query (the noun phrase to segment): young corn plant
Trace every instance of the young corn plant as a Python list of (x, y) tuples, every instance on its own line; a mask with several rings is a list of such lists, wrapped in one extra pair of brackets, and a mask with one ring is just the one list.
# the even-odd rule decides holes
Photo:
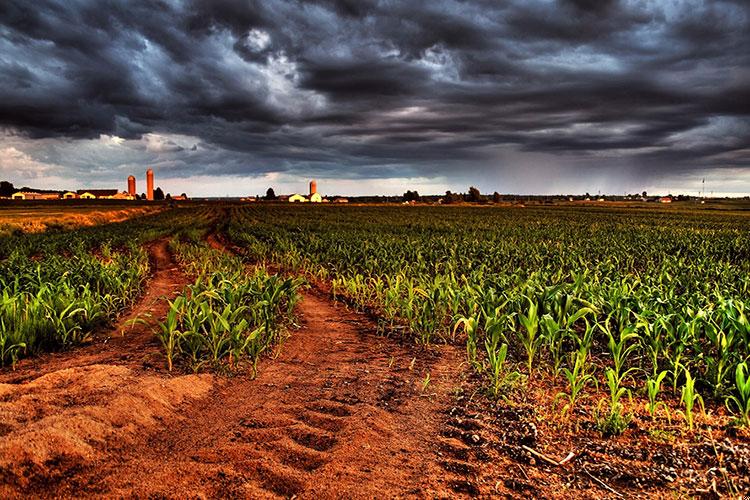
[(527, 373), (530, 379), (532, 374), (534, 358), (543, 340), (542, 336), (538, 335), (540, 322), (538, 304), (527, 297), (528, 303), (528, 307), (527, 314), (519, 313), (518, 316), (519, 321), (523, 327), (523, 331), (518, 330), (518, 336), (526, 354)]
[(573, 413), (576, 403), (581, 396), (587, 385), (592, 384), (596, 385), (596, 380), (592, 373), (588, 373), (588, 349), (585, 345), (581, 345), (578, 350), (570, 354), (570, 364), (572, 368), (564, 367), (562, 369), (563, 374), (568, 384), (569, 389), (569, 393), (559, 393), (555, 399), (564, 398), (566, 402), (562, 409), (562, 415), (570, 417)]
[(618, 387), (620, 387), (625, 379), (633, 372), (638, 369), (635, 367), (628, 367), (629, 357), (639, 348), (636, 342), (639, 338), (634, 326), (630, 326), (620, 329), (618, 334), (614, 332), (609, 328), (609, 319), (603, 323), (599, 323), (599, 328), (607, 335), (608, 346), (613, 362), (613, 374)]
[(542, 316), (540, 323), (544, 343), (552, 358), (553, 368), (555, 374), (559, 373), (561, 364), (563, 359), (563, 342), (565, 337), (566, 331), (551, 314), (546, 314)]
[(425, 392), (428, 388), (431, 382), (430, 373), (427, 373), (425, 377), (422, 381), (421, 386), (422, 392)]
[(605, 376), (610, 393), (609, 410), (602, 413), (603, 400), (599, 403), (595, 417), (597, 428), (606, 436), (618, 435), (624, 433), (632, 418), (632, 414), (626, 414), (621, 400), (624, 396), (629, 394), (628, 388), (622, 387), (618, 376), (613, 368), (607, 368), (605, 372)]
[(746, 427), (750, 427), (750, 377), (748, 377), (748, 366), (747, 361), (737, 365), (735, 372), (735, 393), (729, 396), (726, 401), (727, 408), (735, 414), (736, 418), (735, 422), (739, 426)]
[(467, 361), (469, 365), (477, 372), (481, 372), (482, 366), (478, 359), (478, 336), (479, 322), (476, 317), (462, 317), (457, 320), (453, 330), (454, 334), (460, 328), (462, 328), (467, 337), (466, 343)]
[(694, 418), (693, 411), (697, 403), (702, 408), (704, 408), (702, 397), (695, 391), (695, 381), (687, 368), (684, 369), (685, 383), (682, 388), (681, 397), (680, 401), (684, 408), (683, 415), (688, 426), (689, 431), (693, 432), (694, 426)]
[(180, 313), (185, 306), (186, 298), (183, 296), (179, 296), (173, 301), (169, 301), (169, 309), (166, 317), (164, 321), (157, 321), (158, 330), (157, 331), (157, 336), (164, 347), (168, 371), (172, 371), (175, 357), (180, 351), (180, 344), (183, 334), (178, 328), (178, 320)]
[(735, 336), (734, 329), (725, 329), (719, 324), (710, 321), (705, 323), (704, 329), (706, 337), (710, 341), (711, 348), (708, 352), (704, 353), (704, 358), (706, 365), (706, 370), (709, 382), (713, 387), (713, 396), (717, 398), (721, 397), (725, 390), (726, 379), (734, 359), (736, 351), (734, 344)]
[(489, 328), (487, 337), (485, 339), (485, 349), (488, 367), (487, 370), (489, 381), (489, 391), (491, 396), (496, 400), (504, 392), (515, 385), (524, 375), (515, 370), (509, 372), (506, 368), (506, 362), (508, 350), (508, 345), (501, 342), (502, 333), (499, 327)]
[(496, 399), (500, 394), (504, 384), (503, 370), (507, 355), (508, 346), (504, 343), (498, 348), (496, 343), (491, 343), (488, 338), (485, 342), (485, 347), (487, 355), (488, 367), (488, 372), (490, 384), (489, 391), (492, 397)]
[(569, 313), (573, 307), (574, 298), (567, 294), (560, 298), (559, 303), (554, 303), (552, 306), (553, 313), (547, 313), (542, 316), (539, 322), (543, 344), (548, 351), (552, 359), (554, 373), (559, 375), (561, 365), (564, 358), (564, 342), (574, 334), (574, 327), (579, 320), (584, 319), (595, 311), (592, 308), (587, 306), (581, 307), (570, 315)]
[(26, 349), (26, 344), (23, 342), (16, 342), (14, 343), (6, 328), (4, 320), (0, 317), (0, 367), (4, 367), (7, 362), (10, 362), (13, 369), (15, 369), (15, 365), (18, 359), (18, 355), (21, 349)]
[(646, 385), (648, 401), (646, 405), (647, 410), (652, 419), (655, 419), (656, 413), (659, 408), (663, 408), (669, 419), (669, 414), (668, 407), (665, 402), (656, 400), (661, 389), (662, 383), (669, 371), (664, 370), (656, 375), (648, 376), (646, 380)]

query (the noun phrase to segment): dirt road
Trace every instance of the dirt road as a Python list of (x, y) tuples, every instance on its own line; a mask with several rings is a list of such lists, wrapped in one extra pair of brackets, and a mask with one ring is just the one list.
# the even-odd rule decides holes
[[(3, 371), (0, 383), (0, 496), (157, 496), (355, 498), (407, 496), (448, 497), (467, 490), (463, 481), (466, 465), (454, 459), (442, 460), (442, 450), (451, 449), (457, 457), (466, 445), (457, 439), (442, 437), (441, 431), (457, 380), (460, 360), (455, 349), (447, 347), (424, 351), (376, 336), (373, 322), (316, 292), (307, 290), (299, 306), (300, 327), (292, 332), (276, 359), (263, 359), (258, 377), (169, 374), (164, 371), (157, 346), (147, 328), (72, 351), (22, 362), (16, 372)], [(157, 260), (157, 272), (145, 299), (132, 314), (148, 311), (157, 316), (165, 313), (164, 299), (148, 302), (180, 288), (185, 279), (158, 247), (151, 249)]]

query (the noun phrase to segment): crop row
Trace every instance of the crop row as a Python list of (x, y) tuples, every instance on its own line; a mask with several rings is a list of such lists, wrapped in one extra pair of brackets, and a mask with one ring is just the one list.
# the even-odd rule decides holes
[(260, 356), (283, 342), (285, 328), (293, 319), (294, 307), (298, 298), (297, 290), (304, 280), (269, 275), (262, 267), (248, 269), (239, 258), (223, 251), (214, 249), (199, 241), (174, 239), (171, 245), (186, 273), (197, 277), (180, 295), (170, 302), (166, 318), (160, 322), (157, 334), (163, 346), (167, 362), (167, 367), (171, 371), (175, 362), (182, 362), (196, 372), (206, 364), (214, 368), (231, 368), (246, 359), (250, 360), (254, 372)]

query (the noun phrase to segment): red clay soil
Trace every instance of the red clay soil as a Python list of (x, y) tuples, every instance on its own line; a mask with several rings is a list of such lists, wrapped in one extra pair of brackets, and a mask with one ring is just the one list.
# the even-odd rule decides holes
[[(459, 378), (460, 357), (452, 346), (421, 351), (375, 335), (375, 324), (365, 316), (351, 312), (316, 292), (305, 292), (298, 311), (301, 327), (293, 331), (275, 359), (264, 359), (254, 380), (246, 373), (230, 376), (169, 374), (163, 370), (158, 347), (145, 325), (119, 338), (114, 330), (106, 342), (99, 337), (91, 346), (21, 362), (15, 371), (0, 371), (0, 497), (160, 496), (173, 497), (290, 497), (313, 498), (454, 497), (459, 492), (473, 492), (464, 480), (466, 464), (457, 459), (443, 460), (441, 449), (466, 449), (469, 445), (440, 435)], [(166, 308), (160, 297), (185, 281), (165, 254), (143, 303), (133, 313), (165, 314)], [(158, 256), (164, 245), (151, 249)]]
[[(448, 480), (431, 451), (440, 439), (439, 431), (455, 377), (456, 359), (435, 355), (425, 355), (412, 366), (415, 353), (389, 340), (371, 335), (371, 322), (313, 293), (306, 293), (299, 309), (302, 325), (285, 343), (278, 358), (264, 362), (255, 381), (243, 376), (216, 379), (209, 396), (181, 408), (181, 418), (165, 426), (170, 431), (153, 433), (138, 447), (122, 447), (79, 478), (93, 491), (117, 495), (184, 497), (190, 495), (249, 497), (345, 498), (417, 495), (422, 496), (451, 496)], [(427, 371), (432, 379), (423, 392), (422, 382)]]

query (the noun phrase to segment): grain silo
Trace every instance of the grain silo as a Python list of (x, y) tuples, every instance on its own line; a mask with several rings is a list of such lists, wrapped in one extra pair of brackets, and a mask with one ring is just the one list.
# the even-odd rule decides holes
[(129, 195), (134, 196), (136, 195), (136, 178), (132, 175), (130, 175), (127, 180), (127, 191)]
[(154, 174), (152, 169), (148, 169), (146, 173), (147, 181), (147, 189), (146, 193), (147, 197), (147, 200), (152, 201), (154, 200)]
[(314, 179), (310, 181), (309, 186), (309, 195), (311, 196), (316, 193), (317, 193), (317, 186), (316, 179), (315, 181)]

